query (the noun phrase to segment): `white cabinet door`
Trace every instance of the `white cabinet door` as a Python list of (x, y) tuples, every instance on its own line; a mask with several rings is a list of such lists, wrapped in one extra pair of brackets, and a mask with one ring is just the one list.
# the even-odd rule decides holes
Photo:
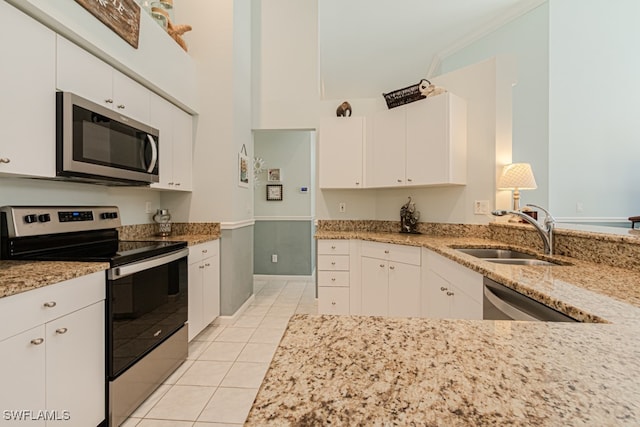
[(420, 300), (420, 266), (400, 263), (390, 262), (388, 275), (389, 279), (388, 294), (388, 316), (394, 316), (419, 317), (421, 313)]
[(192, 117), (174, 105), (157, 95), (150, 93), (149, 106), (150, 124), (160, 130), (159, 154), (160, 182), (152, 184), (153, 188), (188, 191), (192, 191), (192, 142), (193, 138)]
[(450, 298), (450, 318), (461, 319), (479, 320), (483, 318), (483, 310), (482, 303), (475, 300), (455, 286), (452, 286)]
[(174, 190), (191, 191), (193, 186), (192, 182), (193, 146), (193, 117), (189, 114), (174, 106), (174, 111), (173, 122), (174, 126), (173, 133), (173, 172)]
[(388, 316), (388, 284), (389, 280), (388, 267), (388, 262), (376, 258), (361, 257), (362, 275), (362, 305), (361, 309), (363, 315)]
[(4, 1), (0, 5), (0, 37), (3, 41), (0, 49), (2, 60), (0, 67), (0, 100), (0, 174), (11, 174), (44, 177), (55, 177), (55, 34), (45, 27)]
[(203, 279), (203, 296), (202, 300), (203, 308), (203, 318), (205, 325), (205, 327), (216, 319), (220, 314), (220, 287), (219, 264), (219, 256), (213, 256), (204, 259), (203, 264), (205, 269), (202, 269)]
[[(104, 336), (105, 324), (104, 300), (50, 322), (46, 324), (46, 403), (49, 410), (67, 411), (74, 425), (93, 426), (98, 425), (105, 417), (105, 369), (105, 340)], [(58, 422), (49, 422), (48, 425), (64, 425), (70, 421), (60, 421)]]
[(115, 69), (113, 71), (113, 100), (114, 98), (113, 108), (124, 115), (130, 117), (143, 123), (149, 123), (149, 114), (150, 92), (144, 87)]
[[(45, 327), (41, 325), (0, 342), (0, 377), (4, 386), (0, 386), (0, 399), (2, 410), (46, 410), (45, 391), (45, 359), (46, 355), (45, 344)], [(3, 425), (12, 426), (44, 426), (46, 422), (29, 422), (17, 419), (7, 420), (3, 418)], [(101, 385), (104, 387), (104, 375)]]
[(405, 154), (406, 116), (405, 107), (397, 107), (390, 110), (376, 113), (373, 118), (372, 131), (372, 140), (368, 150), (367, 187), (389, 187), (405, 185)]
[(406, 105), (407, 118), (406, 123), (406, 145), (407, 149), (406, 164), (407, 185), (466, 184), (466, 102), (450, 92), (421, 101)]
[(335, 188), (363, 188), (363, 153), (365, 129), (365, 119), (361, 117), (323, 118), (320, 125), (318, 152), (319, 158), (319, 187), (328, 189)]
[(203, 301), (203, 278), (202, 271), (204, 268), (202, 261), (189, 265), (188, 270), (189, 277), (188, 292), (188, 340), (190, 341), (202, 331), (205, 326), (204, 322)]
[(57, 88), (62, 91), (70, 92), (111, 109), (114, 103), (113, 92), (113, 68), (88, 52), (61, 36), (57, 36)]
[(426, 272), (423, 285), (422, 298), (422, 316), (437, 319), (450, 318), (450, 301), (446, 293), (450, 289), (450, 284), (432, 270), (428, 269)]

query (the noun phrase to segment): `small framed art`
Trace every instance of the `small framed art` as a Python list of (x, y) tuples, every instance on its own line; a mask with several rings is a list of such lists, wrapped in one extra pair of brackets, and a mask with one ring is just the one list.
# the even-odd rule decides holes
[(267, 176), (267, 180), (271, 182), (278, 182), (282, 180), (281, 173), (281, 169), (279, 168), (269, 168), (268, 171)]
[(283, 199), (283, 185), (281, 184), (267, 184), (266, 187), (266, 200), (269, 201), (282, 201)]

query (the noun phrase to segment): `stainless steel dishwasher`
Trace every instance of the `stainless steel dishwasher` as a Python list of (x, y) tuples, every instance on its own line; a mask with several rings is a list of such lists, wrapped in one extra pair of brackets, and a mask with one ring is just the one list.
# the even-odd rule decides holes
[(488, 278), (484, 276), (483, 315), (483, 319), (488, 320), (512, 320), (535, 321), (570, 322), (576, 322), (578, 321), (545, 305)]

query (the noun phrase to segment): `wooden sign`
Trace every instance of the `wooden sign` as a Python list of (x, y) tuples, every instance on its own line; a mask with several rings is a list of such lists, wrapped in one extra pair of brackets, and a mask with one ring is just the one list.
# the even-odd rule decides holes
[(132, 46), (137, 49), (138, 45), (140, 22), (140, 6), (133, 0), (74, 0)]

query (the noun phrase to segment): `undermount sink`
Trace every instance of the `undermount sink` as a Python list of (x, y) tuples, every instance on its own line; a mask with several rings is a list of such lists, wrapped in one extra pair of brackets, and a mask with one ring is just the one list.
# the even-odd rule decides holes
[(476, 257), (489, 262), (514, 265), (539, 266), (548, 266), (561, 265), (560, 263), (539, 259), (537, 256), (509, 249), (483, 248), (456, 248), (457, 251)]

